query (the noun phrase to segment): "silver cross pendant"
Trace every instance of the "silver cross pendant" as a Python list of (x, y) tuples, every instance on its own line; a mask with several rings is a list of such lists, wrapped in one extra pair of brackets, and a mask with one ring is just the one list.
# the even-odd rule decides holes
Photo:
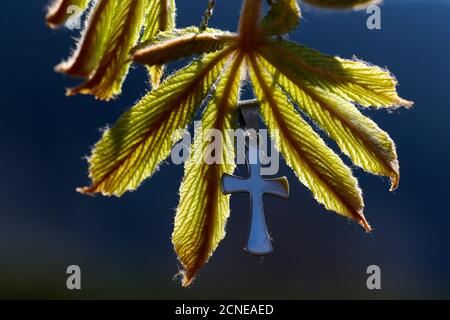
[(285, 199), (289, 197), (289, 186), (288, 179), (284, 177), (272, 179), (265, 179), (261, 174), (261, 166), (259, 148), (258, 134), (260, 119), (258, 102), (251, 100), (249, 101), (244, 101), (239, 104), (239, 109), (242, 114), (243, 120), (241, 124), (242, 129), (247, 130), (249, 142), (246, 148), (246, 160), (248, 167), (248, 177), (244, 178), (226, 174), (222, 176), (222, 192), (227, 195), (234, 193), (248, 193), (251, 200), (251, 208), (252, 214), (249, 239), (247, 245), (244, 250), (252, 255), (263, 256), (273, 252), (272, 242), (268, 231), (263, 206), (263, 194), (273, 195)]

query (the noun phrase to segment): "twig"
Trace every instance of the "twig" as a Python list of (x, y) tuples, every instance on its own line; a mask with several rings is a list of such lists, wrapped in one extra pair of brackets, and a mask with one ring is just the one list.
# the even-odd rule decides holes
[(200, 32), (204, 32), (208, 27), (210, 18), (211, 18), (214, 12), (215, 5), (216, 1), (214, 0), (208, 0), (208, 6), (203, 15), (203, 18), (199, 28)]

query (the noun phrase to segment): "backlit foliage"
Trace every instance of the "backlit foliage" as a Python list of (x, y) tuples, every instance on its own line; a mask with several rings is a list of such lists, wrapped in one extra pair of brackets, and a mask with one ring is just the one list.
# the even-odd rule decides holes
[[(234, 127), (237, 106), (244, 81), (248, 80), (261, 107), (262, 116), (276, 146), (301, 182), (310, 189), (315, 199), (328, 209), (356, 221), (367, 231), (372, 230), (363, 213), (364, 205), (361, 191), (351, 170), (322, 139), (305, 119), (304, 114), (317, 124), (356, 165), (373, 174), (390, 178), (392, 191), (398, 186), (400, 175), (395, 145), (387, 133), (362, 114), (356, 106), (379, 108), (409, 107), (413, 103), (399, 97), (396, 90), (397, 81), (388, 71), (361, 61), (328, 56), (291, 41), (283, 40), (280, 36), (293, 30), (300, 22), (300, 8), (295, 0), (271, 1), (271, 9), (263, 16), (263, 0), (244, 0), (237, 33), (207, 28), (174, 29), (175, 5), (173, 1), (147, 0), (99, 0), (90, 10), (82, 37), (72, 57), (58, 66), (57, 70), (87, 79), (80, 87), (69, 90), (69, 94), (83, 93), (92, 94), (101, 99), (109, 99), (120, 93), (120, 88), (132, 60), (145, 65), (150, 71), (153, 87), (136, 105), (122, 115), (114, 127), (105, 131), (89, 158), (90, 186), (78, 189), (81, 193), (119, 196), (135, 189), (155, 172), (160, 164), (169, 156), (173, 143), (172, 135), (176, 129), (187, 128), (204, 103), (206, 107), (202, 113), (203, 129), (214, 128), (223, 131)], [(235, 165), (197, 163), (192, 159), (185, 164), (185, 174), (180, 189), (180, 201), (176, 214), (172, 243), (183, 267), (183, 286), (189, 285), (225, 236), (225, 225), (230, 212), (229, 197), (222, 194), (220, 186), (221, 175), (234, 172)], [(88, 8), (87, 1), (62, 1), (55, 2), (49, 11), (48, 22), (52, 27), (65, 21), (61, 12), (70, 3), (79, 3)], [(192, 56), (196, 57), (185, 67), (159, 82), (164, 64)], [(329, 7), (351, 7), (372, 2), (357, 0), (307, 0), (314, 4)], [(191, 154), (198, 148), (204, 149), (207, 138), (197, 131)], [(233, 141), (226, 140), (222, 156), (227, 159), (234, 158)]]

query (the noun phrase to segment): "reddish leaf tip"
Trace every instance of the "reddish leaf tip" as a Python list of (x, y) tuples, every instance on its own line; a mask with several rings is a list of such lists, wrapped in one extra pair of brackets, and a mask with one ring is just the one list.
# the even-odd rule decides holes
[(365, 229), (366, 233), (371, 233), (373, 230), (369, 223), (368, 222), (363, 214), (361, 212), (359, 219), (356, 221)]
[(187, 270), (182, 270), (184, 271), (180, 271), (179, 275), (180, 275), (182, 279), (181, 280), (182, 287), (186, 288), (192, 285), (195, 279), (196, 272), (191, 271)]
[(403, 106), (407, 108), (410, 108), (414, 106), (414, 101), (412, 101), (400, 98), (398, 101), (398, 105)]
[(400, 175), (398, 174), (395, 176), (391, 177), (391, 183), (390, 192), (392, 192), (396, 190), (398, 188), (400, 180)]
[(76, 188), (76, 192), (80, 193), (80, 194), (93, 196), (98, 192), (95, 187), (91, 186), (89, 187), (80, 187)]

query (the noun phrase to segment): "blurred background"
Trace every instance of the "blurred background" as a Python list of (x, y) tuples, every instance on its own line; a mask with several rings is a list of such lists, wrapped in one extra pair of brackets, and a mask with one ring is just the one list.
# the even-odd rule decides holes
[[(450, 196), (450, 0), (387, 0), (382, 7), (382, 30), (366, 29), (366, 11), (337, 13), (303, 7), (304, 18), (299, 28), (290, 35), (291, 39), (326, 53), (349, 58), (354, 56), (390, 69), (398, 78), (400, 96), (416, 101), (413, 110), (365, 110), (397, 143), (402, 172), (401, 188), (390, 194), (388, 181), (354, 169), (365, 195), (366, 216), (374, 228), (373, 234), (367, 236), (360, 227), (324, 209), (315, 202), (310, 193), (283, 164), (280, 175), (288, 175), (291, 185), (291, 195), (288, 201), (267, 197), (264, 204), (276, 252), (262, 260), (242, 253), (248, 235), (249, 201), (246, 195), (233, 195), (231, 216), (227, 228), (227, 236), (191, 288), (184, 289), (173, 276), (180, 270), (170, 240), (183, 167), (167, 164), (138, 190), (121, 198), (86, 197), (75, 192), (76, 187), (88, 184), (86, 156), (100, 136), (99, 129), (116, 121), (118, 117), (144, 94), (148, 87), (145, 71), (137, 65), (129, 74), (121, 98), (109, 103), (99, 102), (88, 96), (65, 97), (65, 88), (78, 83), (53, 71), (53, 66), (69, 55), (78, 32), (63, 29), (54, 31), (47, 28), (44, 21), (46, 0), (22, 3), (3, 0), (1, 11), (0, 91), (0, 298), (143, 298), (147, 299), (242, 298), (292, 299), (303, 298), (450, 298), (450, 215), (448, 203)], [(235, 31), (240, 7), (240, 0), (218, 0), (211, 26)], [(207, 0), (178, 0), (179, 26), (198, 25)], [(66, 290), (66, 267), (74, 263), (82, 268), (82, 291)], [(369, 291), (366, 287), (366, 268), (374, 263), (382, 269), (382, 291)]]

